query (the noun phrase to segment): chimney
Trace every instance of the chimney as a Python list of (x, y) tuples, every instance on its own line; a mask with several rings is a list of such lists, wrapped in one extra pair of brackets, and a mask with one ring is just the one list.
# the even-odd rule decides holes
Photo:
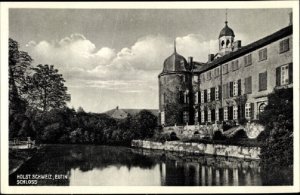
[(117, 111), (119, 108), (119, 106), (117, 106), (116, 109)]
[(188, 63), (191, 70), (193, 67), (193, 57), (189, 56), (191, 57), (188, 57)]
[(293, 25), (293, 15), (291, 11), (289, 14), (289, 25)]
[(234, 51), (236, 51), (242, 47), (241, 44), (241, 40), (238, 40), (234, 42), (233, 52)]
[(212, 62), (214, 59), (214, 54), (208, 54), (208, 62)]

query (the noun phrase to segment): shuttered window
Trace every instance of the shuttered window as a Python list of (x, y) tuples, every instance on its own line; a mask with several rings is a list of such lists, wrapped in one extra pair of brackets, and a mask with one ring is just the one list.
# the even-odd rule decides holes
[(218, 113), (219, 115), (219, 121), (223, 121), (224, 119), (223, 115), (224, 117), (224, 112), (223, 108), (220, 108)]
[(201, 123), (204, 123), (205, 121), (205, 114), (203, 109), (201, 112)]
[(198, 104), (199, 97), (198, 93), (199, 95), (199, 92), (196, 92), (194, 96), (194, 103), (197, 104)]
[(215, 99), (215, 88), (213, 88), (215, 87), (211, 88), (211, 101), (214, 101)]
[(245, 66), (248, 66), (252, 64), (252, 55), (250, 54), (245, 56), (244, 57), (244, 62)]
[(238, 60), (233, 61), (231, 63), (231, 67), (232, 71), (235, 71), (239, 69), (239, 64)]
[(246, 119), (250, 119), (251, 117), (251, 104), (250, 103), (246, 103), (245, 108), (245, 117)]
[(228, 64), (224, 64), (222, 67), (222, 74), (227, 74), (228, 72)]
[(233, 106), (233, 119), (236, 120), (238, 119), (238, 107), (237, 106)]
[(214, 76), (217, 77), (220, 75), (220, 68), (218, 67), (214, 69)]
[(204, 103), (204, 91), (201, 91), (201, 95), (200, 99), (201, 103)]
[(260, 73), (259, 74), (259, 91), (267, 90), (267, 70), (266, 72)]
[(238, 82), (238, 94), (240, 97), (241, 93), (241, 79), (240, 79), (236, 82)]
[(281, 53), (285, 52), (289, 50), (289, 39), (286, 39), (282, 41), (279, 43), (279, 52)]
[(207, 92), (207, 102), (211, 102), (211, 89), (208, 89)]
[(215, 99), (216, 101), (219, 100), (219, 87), (218, 85), (215, 89)]
[(235, 81), (233, 83), (233, 96), (237, 96), (238, 94), (238, 83), (239, 82)]
[(259, 61), (262, 61), (267, 59), (267, 48), (266, 48), (259, 50)]
[(207, 103), (207, 90), (204, 90), (204, 103)]
[(252, 77), (251, 76), (246, 78), (245, 79), (245, 94), (251, 94), (252, 92)]
[(289, 84), (293, 82), (293, 64), (291, 63), (289, 64), (288, 64), (281, 66), (277, 68), (276, 69), (276, 86), (279, 86)]
[(227, 121), (228, 119), (228, 107), (225, 107), (224, 110), (224, 121)]
[(228, 120), (233, 120), (233, 106), (229, 106), (228, 109)]
[(233, 84), (235, 83), (231, 82), (229, 84), (229, 97), (233, 97)]

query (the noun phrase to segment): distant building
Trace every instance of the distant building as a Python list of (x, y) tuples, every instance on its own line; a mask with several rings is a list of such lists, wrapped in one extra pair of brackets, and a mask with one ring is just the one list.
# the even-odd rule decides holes
[[(137, 114), (144, 109), (122, 109), (121, 109), (117, 106), (115, 109), (109, 110), (104, 113), (105, 114), (113, 118), (118, 119), (124, 119), (128, 117), (128, 115), (129, 115), (133, 116)], [(158, 110), (154, 109), (145, 109), (146, 110), (152, 113), (153, 115), (158, 116)]]
[(175, 43), (173, 54), (164, 61), (163, 70), (158, 76), (159, 82), (159, 110), (160, 124), (164, 126), (203, 124), (209, 124), (221, 122), (233, 122), (237, 123), (241, 120), (257, 120), (260, 114), (268, 103), (267, 95), (271, 93), (275, 88), (289, 87), (293, 87), (293, 29), (292, 22), (286, 27), (272, 34), (252, 43), (242, 47), (240, 40), (235, 41), (235, 34), (226, 21), (225, 26), (219, 34), (219, 52), (216, 54), (209, 54), (207, 63), (194, 62), (192, 57), (188, 57), (188, 61), (182, 56), (177, 53)]

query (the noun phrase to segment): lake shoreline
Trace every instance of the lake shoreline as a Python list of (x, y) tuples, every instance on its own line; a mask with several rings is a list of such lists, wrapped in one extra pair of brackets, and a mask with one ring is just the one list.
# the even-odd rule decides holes
[(159, 142), (150, 141), (144, 140), (132, 140), (131, 146), (135, 148), (143, 148), (148, 149), (159, 150), (179, 152), (190, 153), (194, 155), (202, 154), (206, 154), (220, 156), (240, 158), (243, 159), (260, 160), (260, 148), (258, 147), (237, 146), (231, 145), (214, 144), (196, 143), (191, 143), (179, 141), (167, 141), (163, 143)]

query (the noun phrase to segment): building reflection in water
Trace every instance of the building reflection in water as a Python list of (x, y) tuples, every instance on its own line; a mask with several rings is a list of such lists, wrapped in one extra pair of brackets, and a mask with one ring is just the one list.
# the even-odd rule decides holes
[(260, 177), (260, 172), (258, 162), (256, 166), (250, 166), (251, 162), (245, 163), (214, 163), (210, 165), (205, 163), (188, 161), (189, 160), (174, 160), (166, 159), (166, 163), (162, 163), (165, 168), (160, 170), (164, 171), (161, 173), (162, 177), (162, 185), (167, 185), (172, 186), (176, 185), (203, 186), (227, 186), (250, 185), (262, 185)]

